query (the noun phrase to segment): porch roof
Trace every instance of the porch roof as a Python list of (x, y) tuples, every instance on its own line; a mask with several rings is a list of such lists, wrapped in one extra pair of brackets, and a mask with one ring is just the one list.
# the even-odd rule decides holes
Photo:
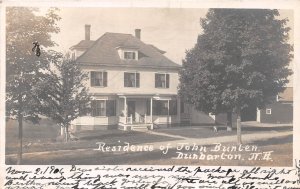
[(116, 95), (120, 98), (151, 98), (159, 100), (162, 99), (166, 99), (175, 98), (178, 96), (175, 94), (131, 94), (121, 93)]
[(153, 98), (155, 100), (164, 100), (176, 98), (179, 95), (175, 94), (159, 94), (155, 93), (143, 94), (125, 93), (95, 93), (91, 93), (89, 94), (95, 97), (100, 97), (98, 96), (105, 97), (109, 97), (130, 98), (143, 98), (141, 99), (149, 98)]

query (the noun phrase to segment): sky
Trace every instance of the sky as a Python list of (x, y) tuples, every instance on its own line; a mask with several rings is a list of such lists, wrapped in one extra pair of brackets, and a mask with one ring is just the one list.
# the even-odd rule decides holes
[(124, 33), (133, 34), (135, 29), (141, 29), (141, 40), (146, 43), (155, 45), (162, 50), (166, 51), (166, 56), (170, 59), (179, 64), (181, 64), (182, 57), (184, 58), (186, 49), (189, 49), (193, 47), (197, 39), (198, 34), (201, 33), (200, 21), (200, 17), (204, 17), (207, 11), (206, 9), (181, 9), (135, 8), (65, 8), (60, 10), (59, 14), (62, 18), (59, 24), (61, 31), (58, 35), (54, 35), (53, 38), (59, 45), (59, 50), (66, 51), (70, 46), (74, 45), (84, 38), (84, 24), (91, 24), (91, 39), (95, 40), (102, 36), (106, 32)]
[[(134, 34), (135, 29), (141, 29), (141, 40), (148, 44), (152, 44), (162, 50), (166, 51), (165, 56), (166, 56), (177, 64), (182, 64), (182, 59), (184, 59), (186, 50), (193, 48), (197, 40), (198, 35), (201, 34), (202, 30), (200, 24), (200, 18), (204, 18), (208, 10), (199, 8), (195, 9), (189, 8), (98, 8), (90, 8), (86, 7), (84, 8), (69, 7), (67, 8), (60, 8), (59, 14), (61, 19), (58, 23), (61, 30), (60, 33), (53, 35), (52, 38), (59, 46), (54, 49), (63, 52), (67, 52), (69, 48), (85, 38), (85, 24), (91, 24), (91, 40), (96, 40), (106, 32)], [(293, 43), (294, 28), (293, 25), (293, 11), (289, 10), (280, 10), (280, 18), (289, 18), (288, 26), (292, 29), (290, 33), (290, 43)]]
[[(91, 24), (91, 39), (95, 40), (102, 36), (105, 32), (109, 32), (134, 34), (134, 30), (138, 28), (141, 29), (141, 40), (146, 43), (152, 44), (165, 51), (168, 58), (181, 65), (181, 63), (187, 49), (191, 49), (195, 44), (198, 36), (202, 31), (200, 24), (200, 18), (204, 18), (207, 12), (207, 9), (159, 8), (61, 8), (59, 12), (61, 19), (58, 24), (61, 29), (60, 33), (53, 36), (53, 40), (60, 45), (55, 49), (65, 52), (72, 46), (84, 39), (84, 24)], [(293, 28), (293, 12), (291, 11), (285, 10), (281, 12), (281, 18), (289, 18), (290, 21), (288, 26)], [(293, 36), (293, 31), (291, 31), (291, 36)]]

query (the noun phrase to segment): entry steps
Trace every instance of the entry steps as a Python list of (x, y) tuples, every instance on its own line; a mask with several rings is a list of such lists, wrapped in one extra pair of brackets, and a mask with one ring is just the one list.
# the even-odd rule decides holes
[(127, 130), (138, 131), (145, 132), (152, 129), (153, 125), (152, 127), (152, 124), (127, 124), (119, 123), (119, 125), (118, 129), (126, 131)]

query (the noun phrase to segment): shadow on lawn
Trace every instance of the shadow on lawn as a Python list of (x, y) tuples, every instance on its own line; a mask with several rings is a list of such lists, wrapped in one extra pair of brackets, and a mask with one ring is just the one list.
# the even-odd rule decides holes
[(247, 131), (293, 131), (293, 126), (279, 126), (269, 127), (265, 127), (259, 126), (261, 127), (246, 126), (242, 126), (242, 130)]
[(259, 143), (262, 146), (273, 145), (277, 145), (289, 143), (293, 143), (293, 135), (290, 135), (282, 137), (270, 138), (266, 140), (254, 141), (250, 143), (247, 144), (251, 145), (255, 145)]
[[(254, 126), (242, 125), (242, 131), (293, 131), (293, 126), (271, 126), (273, 127), (267, 126)], [(225, 131), (227, 130), (226, 126), (222, 125), (223, 126), (218, 126), (218, 131)], [(210, 129), (213, 127), (206, 127), (206, 129)], [(234, 131), (236, 131), (236, 128), (231, 129)]]
[(126, 137), (134, 135), (138, 135), (140, 134), (139, 132), (129, 131), (111, 130), (103, 130), (99, 131), (85, 131), (77, 133), (75, 133), (76, 137), (80, 140), (89, 140), (102, 139), (114, 137)]

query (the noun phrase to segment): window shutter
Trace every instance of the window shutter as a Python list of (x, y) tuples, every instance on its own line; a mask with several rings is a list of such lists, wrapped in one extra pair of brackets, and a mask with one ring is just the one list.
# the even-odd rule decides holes
[(155, 74), (155, 88), (158, 88), (158, 84), (159, 76), (158, 74)]
[(91, 112), (93, 117), (97, 116), (96, 115), (96, 101), (92, 100), (94, 101), (91, 101), (91, 107), (92, 111)]
[(140, 73), (136, 73), (136, 86), (137, 88), (140, 87)]
[(169, 74), (166, 74), (166, 88), (169, 88)]
[(116, 116), (116, 101), (114, 100), (107, 100), (106, 103), (106, 116)]
[(124, 87), (128, 87), (128, 74), (126, 73), (124, 73)]
[(151, 101), (148, 99), (147, 98), (146, 105), (146, 115), (150, 115), (150, 110), (151, 106), (150, 108), (151, 104)]
[(116, 116), (116, 100), (113, 100), (112, 102), (113, 104), (113, 106), (112, 109), (113, 107), (112, 116)]
[(95, 84), (95, 72), (91, 71), (91, 76), (90, 80), (91, 82), (91, 86), (94, 86)]
[(106, 87), (107, 87), (107, 72), (103, 72), (103, 86)]
[(107, 100), (106, 103), (106, 108), (105, 106), (106, 111), (106, 115), (107, 117), (111, 116), (111, 100)]

